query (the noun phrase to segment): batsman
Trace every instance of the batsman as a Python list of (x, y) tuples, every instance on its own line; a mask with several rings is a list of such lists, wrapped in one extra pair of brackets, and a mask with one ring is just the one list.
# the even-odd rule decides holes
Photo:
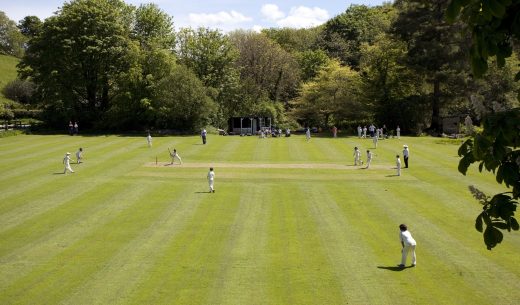
[(178, 153), (177, 152), (175, 148), (174, 147), (173, 152), (168, 148), (169, 153), (172, 159), (170, 164), (174, 164), (175, 158), (177, 158), (180, 164), (182, 164), (182, 160)]

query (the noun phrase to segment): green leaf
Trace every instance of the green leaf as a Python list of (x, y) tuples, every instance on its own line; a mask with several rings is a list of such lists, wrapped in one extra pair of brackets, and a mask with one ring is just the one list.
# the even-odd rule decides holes
[(509, 187), (519, 180), (520, 178), (517, 165), (510, 162), (507, 162), (499, 168), (503, 168), (503, 179), (507, 187)]
[(486, 211), (485, 211), (481, 213), (483, 219), (486, 225), (489, 226), (491, 225), (491, 219)]
[(504, 230), (507, 230), (509, 227), (506, 223), (502, 222), (498, 222), (496, 221), (492, 223), (493, 227)]
[(467, 153), (471, 151), (471, 149), (473, 146), (473, 141), (472, 139), (468, 139), (459, 147), (458, 152), (458, 156), (462, 156), (467, 154)]
[(473, 155), (469, 154), (467, 155), (466, 155), (459, 161), (458, 170), (461, 174), (466, 175), (467, 171), (469, 167), (474, 161)]
[(498, 169), (498, 171), (496, 173), (496, 180), (500, 185), (503, 181), (503, 168), (501, 165)]
[(513, 217), (511, 217), (510, 220), (511, 228), (516, 231), (518, 231), (520, 228), (519, 224), (515, 218)]
[(483, 232), (483, 218), (482, 213), (478, 215), (475, 222), (475, 227), (477, 231), (482, 232)]
[(490, 250), (503, 240), (503, 235), (501, 231), (492, 226), (487, 226), (485, 231), (483, 235), (485, 243), (487, 246), (488, 250)]

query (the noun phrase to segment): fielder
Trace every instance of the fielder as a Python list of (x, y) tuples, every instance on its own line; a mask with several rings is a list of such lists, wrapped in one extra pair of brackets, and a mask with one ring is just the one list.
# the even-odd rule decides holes
[(363, 128), (363, 134), (362, 138), (366, 138), (367, 136), (367, 128), (365, 125)]
[(149, 132), (147, 138), (148, 147), (150, 147), (151, 149), (152, 145), (152, 138)]
[(371, 163), (371, 162), (373, 155), (371, 151), (369, 150), (367, 150), (367, 164), (366, 169), (368, 169)]
[(361, 157), (361, 153), (359, 149), (357, 148), (359, 147), (355, 147), (354, 150), (354, 164), (355, 166), (360, 165), (361, 165), (361, 160), (360, 162)]
[(82, 155), (83, 151), (82, 148), (79, 148), (79, 149), (76, 153), (77, 162), (78, 164), (81, 163)]
[(400, 128), (398, 125), (396, 129), (396, 133), (398, 140), (400, 137)]
[(361, 138), (362, 136), (362, 132), (363, 130), (361, 126), (359, 125), (358, 124), (357, 130), (358, 134), (358, 138)]
[(411, 249), (412, 255), (412, 267), (416, 267), (416, 255), (415, 250), (416, 246), (416, 242), (409, 231), (408, 232), (407, 227), (404, 223), (399, 226), (400, 230), (400, 239), (402, 247), (402, 258), (401, 262), (398, 266), (402, 268), (406, 267), (405, 266), (408, 253)]
[(307, 128), (306, 133), (306, 137), (307, 141), (309, 141), (311, 137), (310, 128)]
[(178, 153), (177, 152), (175, 148), (173, 150), (173, 154), (170, 150), (170, 155), (172, 159), (171, 164), (174, 164), (175, 158), (177, 158), (182, 166), (182, 160)]
[(70, 152), (67, 152), (63, 160), (63, 164), (65, 164), (64, 174), (66, 174), (67, 170), (71, 172), (72, 173), (74, 173), (70, 165), (71, 158), (70, 160)]
[(378, 134), (375, 134), (373, 137), (374, 148), (377, 148), (378, 138)]
[(401, 176), (401, 165), (400, 156), (398, 155), (396, 155), (396, 164), (397, 172), (397, 176)]
[(215, 173), (214, 172), (212, 167), (211, 167), (208, 173), (207, 177), (209, 185), (209, 192), (211, 193), (215, 193), (214, 184)]

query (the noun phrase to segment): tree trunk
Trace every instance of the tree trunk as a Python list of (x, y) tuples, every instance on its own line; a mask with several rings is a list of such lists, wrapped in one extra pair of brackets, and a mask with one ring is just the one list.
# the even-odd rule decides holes
[(433, 87), (432, 109), (432, 115), (430, 128), (428, 128), (432, 131), (438, 132), (442, 132), (442, 124), (440, 116), (440, 98), (441, 94), (440, 89), (440, 80), (434, 78)]

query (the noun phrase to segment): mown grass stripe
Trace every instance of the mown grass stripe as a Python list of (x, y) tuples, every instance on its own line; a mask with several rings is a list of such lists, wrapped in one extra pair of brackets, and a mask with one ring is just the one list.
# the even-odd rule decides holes
[[(97, 227), (87, 236), (71, 245), (49, 261), (35, 268), (28, 274), (12, 282), (0, 296), (0, 303), (6, 303), (6, 299), (16, 297), (19, 303), (26, 304), (55, 304), (68, 297), (71, 292), (94, 274), (106, 266), (109, 260), (123, 247), (159, 216), (164, 210), (164, 203), (157, 203), (151, 202), (147, 205), (135, 204), (125, 209), (109, 222)], [(150, 194), (161, 185), (149, 188)]]
[[(194, 190), (193, 186), (183, 183), (169, 193), (165, 194), (156, 191), (146, 194), (146, 201), (166, 206), (164, 211), (159, 214), (156, 219), (140, 232), (133, 239), (114, 254), (103, 268), (94, 274), (73, 292), (62, 304), (116, 304), (128, 302), (131, 294), (142, 281), (146, 281), (148, 274), (154, 263), (163, 253), (165, 249), (189, 223), (198, 208), (203, 197), (195, 197), (191, 196)], [(163, 184), (157, 188), (166, 188), (168, 184)]]
[[(413, 273), (408, 274), (407, 280), (432, 291), (430, 297), (440, 304), (450, 304), (454, 302), (458, 304), (488, 304), (493, 301), (488, 298), (489, 294), (484, 293), (483, 287), (476, 288), (474, 279), (464, 277), (456, 278), (454, 273), (449, 271), (455, 266), (463, 265), (468, 252), (475, 252), (464, 246), (449, 233), (457, 229), (457, 225), (446, 227), (447, 222), (434, 223), (424, 217), (417, 209), (425, 201), (418, 198), (400, 196), (394, 191), (395, 197), (387, 198), (380, 192), (368, 192), (369, 198), (366, 202), (371, 202), (374, 207), (382, 210), (394, 220), (394, 227), (403, 222), (408, 224), (418, 243), (418, 266)], [(458, 295), (454, 296), (450, 291), (453, 284), (457, 286)], [(478, 260), (479, 254), (473, 253), (472, 261)], [(478, 262), (470, 268), (480, 269)], [(400, 211), (408, 211), (401, 216)], [(414, 292), (417, 287), (410, 287)], [(449, 278), (449, 281), (444, 281), (443, 278)], [(393, 238), (397, 240), (397, 232)], [(446, 249), (451, 249), (447, 253)]]
[[(43, 213), (58, 206), (63, 203), (62, 198), (69, 198), (72, 196), (78, 196), (96, 188), (105, 181), (100, 179), (106, 171), (106, 164), (95, 164), (85, 169), (85, 177), (93, 172), (97, 173), (98, 177), (95, 181), (89, 181), (85, 182), (81, 177), (80, 172), (73, 174), (53, 176), (53, 179), (38, 185), (38, 187), (32, 187), (32, 192), (36, 192), (39, 196), (38, 200), (28, 200), (35, 193), (25, 193), (26, 189), (31, 188), (31, 185), (18, 188), (13, 188), (1, 196), (5, 203), (0, 206), (0, 222), (5, 224), (0, 230), (1, 232), (14, 226), (40, 213)], [(108, 170), (115, 174), (128, 170), (128, 166), (123, 163), (119, 163)], [(105, 161), (113, 156), (122, 154), (121, 150), (115, 150), (110, 154), (105, 157)], [(118, 159), (128, 159), (139, 152), (133, 150), (131, 154), (126, 154)]]
[(336, 281), (332, 266), (328, 262), (326, 255), (321, 247), (316, 225), (311, 221), (312, 217), (309, 211), (305, 209), (306, 202), (309, 198), (307, 193), (301, 191), (300, 183), (289, 183), (284, 186), (285, 191), (278, 193), (271, 204), (271, 224), (269, 228), (269, 263), (268, 276), (270, 280), (268, 284), (268, 291), (269, 299), (265, 303), (272, 304), (334, 304), (343, 303), (342, 296), (342, 290)]
[[(66, 205), (58, 210), (34, 220), (27, 226), (19, 227), (7, 232), (1, 237), (4, 241), (0, 249), (6, 248), (10, 250), (0, 258), (1, 265), (0, 270), (0, 291), (9, 283), (25, 275), (40, 264), (49, 262), (52, 258), (89, 234), (99, 226), (106, 224), (126, 209), (139, 202), (146, 195), (147, 188), (130, 188), (127, 183), (116, 183), (112, 182), (102, 190), (98, 190), (94, 196), (89, 197), (84, 196), (78, 200), (72, 200), (70, 205)], [(30, 236), (25, 232), (31, 232)]]
[(266, 287), (268, 283), (266, 276), (267, 264), (267, 254), (266, 247), (268, 238), (266, 229), (270, 212), (271, 190), (257, 184), (247, 184), (241, 189), (238, 209), (230, 231), (230, 236), (223, 251), (225, 253), (219, 267), (220, 269), (215, 278), (207, 302), (209, 304), (263, 304), (268, 298)]
[(168, 245), (149, 271), (149, 277), (138, 285), (128, 299), (130, 304), (205, 304), (214, 281), (218, 274), (220, 264), (227, 254), (223, 251), (235, 218), (240, 197), (241, 189), (231, 184), (216, 182), (217, 193), (213, 194), (203, 192), (194, 194), (203, 198), (197, 210), (189, 223)]

